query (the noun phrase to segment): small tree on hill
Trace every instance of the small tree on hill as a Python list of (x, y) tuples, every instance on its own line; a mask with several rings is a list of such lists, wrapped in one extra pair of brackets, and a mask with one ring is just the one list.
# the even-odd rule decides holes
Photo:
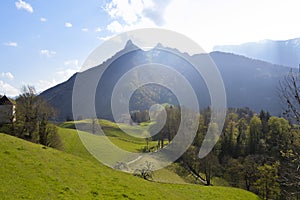
[(147, 161), (146, 161), (144, 166), (141, 167), (141, 169), (136, 169), (134, 172), (134, 176), (137, 176), (142, 178), (146, 180), (151, 180), (153, 177), (153, 167), (154, 167), (152, 163)]

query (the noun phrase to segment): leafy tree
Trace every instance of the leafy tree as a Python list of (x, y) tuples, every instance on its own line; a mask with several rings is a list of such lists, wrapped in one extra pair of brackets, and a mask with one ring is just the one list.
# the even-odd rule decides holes
[(26, 86), (28, 87), (23, 87), (22, 92), (16, 100), (17, 105), (16, 108), (16, 123), (18, 127), (18, 136), (34, 142), (38, 142), (39, 138), (38, 137), (38, 108), (36, 94), (35, 88), (31, 86)]
[(218, 173), (217, 172), (220, 166), (219, 164), (218, 157), (216, 156), (214, 151), (211, 151), (206, 157), (200, 160), (200, 172), (204, 173), (205, 177), (204, 179), (206, 183), (207, 186), (212, 185), (211, 181), (213, 176), (216, 176), (214, 175)]
[(245, 158), (244, 157), (243, 165), (242, 174), (246, 190), (251, 191), (255, 191), (251, 188), (254, 186), (257, 176), (258, 167), (262, 161), (262, 160), (261, 156), (254, 155), (250, 155)]
[[(175, 136), (179, 127), (180, 121), (180, 109), (174, 106), (172, 106), (166, 105), (165, 108), (166, 116), (167, 114), (165, 124), (161, 124), (165, 121), (163, 119), (165, 115), (163, 115), (164, 110), (160, 112), (157, 117), (156, 122), (156, 123), (152, 125), (149, 130), (151, 134), (151, 135), (155, 135), (151, 138), (158, 141), (158, 148), (163, 148), (164, 146), (164, 140), (168, 140), (170, 142)], [(156, 134), (152, 133), (158, 129), (155, 127), (163, 125), (163, 128)]]
[(236, 151), (237, 156), (242, 156), (246, 155), (247, 151), (246, 147), (247, 145), (247, 139), (249, 138), (248, 127), (247, 122), (245, 118), (241, 118), (238, 122), (237, 126), (238, 130), (237, 142), (236, 147)]
[(280, 118), (272, 116), (269, 120), (268, 123), (269, 129), (269, 133), (267, 137), (267, 143), (269, 147), (270, 148), (268, 148), (270, 152), (274, 152), (273, 154), (280, 156), (279, 152), (282, 150), (286, 150), (289, 149), (291, 141), (289, 140), (291, 139), (290, 128), (291, 128), (288, 122), (288, 121), (283, 118)]
[[(269, 112), (265, 112), (264, 110), (261, 110), (259, 116), (260, 120), (261, 118), (262, 126), (262, 132), (264, 133), (268, 133), (269, 131), (268, 121), (270, 117), (271, 117)], [(267, 138), (262, 138), (265, 139)]]
[(51, 119), (55, 116), (55, 111), (42, 99), (38, 96), (36, 94), (35, 88), (31, 86), (26, 86), (28, 87), (23, 87), (22, 92), (16, 100), (16, 128), (17, 136), (28, 140), (33, 142), (42, 144), (48, 146), (60, 148), (61, 147), (61, 143), (56, 127), (50, 124), (49, 121)]
[(242, 185), (243, 175), (243, 164), (239, 161), (241, 160), (231, 158), (227, 160), (226, 167), (226, 173), (225, 178), (226, 176), (228, 177), (227, 180), (229, 180), (231, 186), (236, 187), (240, 187)]
[[(220, 168), (219, 160), (218, 159), (221, 149), (221, 144), (218, 140), (217, 144), (216, 141), (219, 128), (217, 123), (211, 123), (211, 134), (215, 137), (211, 137), (210, 140), (211, 141), (206, 140), (205, 142), (212, 142), (215, 145), (213, 149), (207, 156), (202, 159), (200, 159), (200, 164), (199, 171), (203, 173), (204, 172), (206, 185), (211, 185), (211, 181), (212, 177), (219, 173), (218, 172)], [(199, 147), (196, 154), (198, 159), (198, 157)]]
[(50, 147), (54, 147), (54, 148), (62, 150), (63, 149), (63, 145), (60, 137), (58, 133), (56, 132), (58, 132), (57, 127), (53, 124), (47, 124), (46, 127), (45, 134), (47, 138), (45, 145)]
[(226, 119), (225, 124), (225, 129), (224, 133), (222, 137), (221, 152), (220, 159), (224, 158), (226, 156), (231, 155), (234, 157), (236, 157), (237, 156), (235, 151), (237, 138), (238, 136), (238, 132), (237, 123), (238, 115), (234, 113), (229, 113)]
[(250, 154), (254, 154), (258, 153), (259, 147), (259, 143), (262, 133), (262, 124), (260, 118), (256, 115), (252, 117), (250, 121), (249, 136), (249, 152)]
[(279, 162), (275, 162), (275, 163), (271, 165), (265, 164), (261, 166), (258, 167), (258, 178), (255, 183), (258, 192), (262, 198), (267, 200), (270, 199), (275, 199), (279, 197), (280, 193), (280, 186), (278, 182), (278, 172)]

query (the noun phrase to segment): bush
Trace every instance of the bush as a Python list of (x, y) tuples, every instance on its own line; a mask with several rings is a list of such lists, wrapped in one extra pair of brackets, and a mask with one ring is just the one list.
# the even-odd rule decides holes
[(134, 176), (137, 176), (142, 178), (146, 180), (152, 180), (153, 178), (153, 167), (154, 167), (152, 163), (147, 161), (146, 161), (145, 165), (140, 169), (136, 169), (134, 172)]
[(61, 150), (63, 149), (63, 145), (60, 137), (58, 133), (57, 128), (56, 126), (52, 124), (48, 124), (46, 128), (46, 132), (47, 138), (46, 146), (52, 147), (57, 149)]

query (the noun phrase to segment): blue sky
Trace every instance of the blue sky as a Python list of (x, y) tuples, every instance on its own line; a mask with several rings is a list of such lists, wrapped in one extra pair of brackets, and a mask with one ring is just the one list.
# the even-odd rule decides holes
[(218, 0), (160, 0), (114, 0), (110, 1), (92, 0), (87, 1), (69, 0), (8, 0), (1, 1), (0, 12), (0, 56), (0, 94), (6, 94), (10, 96), (16, 96), (23, 85), (34, 85), (38, 91), (42, 91), (63, 81), (79, 70), (81, 65), (91, 52), (106, 39), (116, 34), (137, 28), (160, 27), (180, 32), (198, 42), (206, 51), (210, 51), (214, 45), (235, 44), (266, 39), (282, 40), (300, 37), (298, 10), (299, 6), (298, 0), (266, 0), (262, 1), (254, 0), (250, 1), (230, 0), (226, 1)]

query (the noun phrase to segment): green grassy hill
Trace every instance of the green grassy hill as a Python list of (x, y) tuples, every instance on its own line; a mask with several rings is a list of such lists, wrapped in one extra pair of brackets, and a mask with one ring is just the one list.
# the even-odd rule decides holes
[[(60, 127), (58, 130), (63, 143), (65, 153), (66, 152), (98, 163), (100, 162), (94, 158), (86, 149), (82, 143), (78, 135), (76, 130), (73, 129), (63, 128)], [(169, 167), (156, 171), (154, 174), (153, 180), (156, 181), (160, 182), (177, 183), (187, 183), (184, 179), (174, 172), (174, 165), (173, 167)], [(125, 142), (121, 139), (118, 138), (120, 137), (108, 137), (112, 140), (120, 147), (127, 150), (136, 151), (143, 146), (145, 142), (139, 143), (133, 143)], [(131, 147), (135, 146), (139, 148), (134, 149)]]
[[(123, 132), (118, 126), (124, 127), (128, 130), (132, 131), (137, 133), (140, 132), (139, 126), (132, 126), (125, 124), (117, 124), (113, 122), (103, 119), (99, 119), (98, 121), (102, 129), (108, 138), (116, 145), (121, 148), (131, 152), (138, 152), (147, 145), (145, 139), (133, 137)], [(59, 129), (59, 133), (63, 141), (65, 147), (65, 151), (72, 154), (82, 156), (89, 159), (96, 160), (85, 148), (79, 138), (76, 130), (75, 123), (81, 126), (90, 127), (91, 130), (91, 122), (93, 121), (86, 119), (88, 120), (73, 121), (65, 122), (61, 124)], [(179, 183), (183, 184), (188, 183), (195, 183), (204, 185), (200, 180), (196, 181), (194, 177), (186, 170), (182, 167), (174, 163), (167, 167), (154, 172), (153, 180), (157, 182), (168, 183)], [(226, 180), (216, 177), (212, 177), (212, 184), (216, 186), (229, 186)], [(148, 146), (156, 148), (157, 142), (155, 141), (150, 141)], [(140, 124), (142, 126), (146, 126), (150, 123), (145, 122)], [(96, 146), (101, 146), (106, 149), (103, 144)], [(89, 135), (82, 133), (88, 137), (91, 135)], [(97, 138), (95, 140), (91, 140), (91, 142), (95, 141)]]
[[(104, 166), (88, 155), (84, 147), (77, 147), (73, 146), (78, 138), (71, 134), (64, 138), (65, 152), (60, 151), (35, 144), (4, 134), (0, 134), (0, 157), (1, 161), (0, 170), (0, 199), (259, 199), (256, 195), (240, 189), (225, 187), (209, 187), (186, 184), (167, 184), (151, 182), (141, 179), (125, 173), (116, 171)], [(68, 134), (66, 130), (59, 130), (64, 134)]]
[[(73, 122), (66, 122), (61, 125), (58, 130), (64, 146), (64, 151), (74, 155), (79, 156), (83, 158), (98, 162), (86, 149), (82, 143), (75, 129), (72, 129), (76, 127)], [(133, 138), (129, 140), (122, 139), (129, 136), (119, 131), (115, 124), (109, 121), (104, 120), (100, 120), (102, 128), (105, 124), (105, 130), (107, 135), (109, 135), (108, 138), (121, 148), (132, 152), (136, 152), (140, 149), (146, 145), (145, 140), (141, 140), (137, 138)], [(194, 177), (182, 167), (176, 164), (172, 164), (172, 165), (154, 172), (153, 180), (157, 182), (170, 183), (179, 183), (183, 184), (195, 182)], [(215, 185), (220, 186), (227, 186), (229, 185), (225, 180), (218, 178), (213, 177), (211, 182)], [(106, 130), (113, 130), (114, 137), (111, 132)], [(157, 144), (154, 141), (152, 145)], [(198, 180), (198, 184), (202, 184)], [(179, 176), (178, 170), (181, 174)], [(67, 128), (61, 128), (63, 127), (69, 127)], [(129, 142), (133, 140), (135, 142)]]

